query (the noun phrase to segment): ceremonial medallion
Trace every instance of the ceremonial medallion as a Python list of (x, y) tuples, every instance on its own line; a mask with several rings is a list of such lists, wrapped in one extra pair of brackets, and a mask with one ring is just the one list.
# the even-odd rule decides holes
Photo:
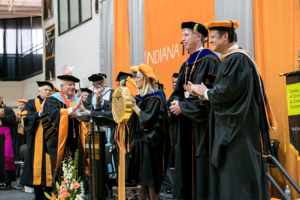
[(185, 91), (184, 94), (185, 98), (189, 98), (190, 94), (188, 91)]
[(112, 112), (114, 119), (116, 123), (120, 123), (124, 121), (128, 121), (128, 120), (130, 117), (132, 109), (132, 105), (131, 96), (130, 92), (128, 88), (124, 86), (120, 86), (114, 91), (112, 101)]

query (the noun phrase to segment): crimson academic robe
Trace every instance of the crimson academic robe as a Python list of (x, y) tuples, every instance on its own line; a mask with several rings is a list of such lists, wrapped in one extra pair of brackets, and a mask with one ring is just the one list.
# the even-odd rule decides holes
[(43, 132), (42, 119), (39, 115), (39, 111), (41, 110), (41, 104), (45, 101), (38, 96), (36, 99), (30, 99), (26, 104), (23, 113), (23, 118), (22, 118), (27, 141), (26, 140), (27, 148), (24, 163), (24, 167), (23, 172), (21, 176), (20, 183), (27, 186), (31, 187), (38, 186), (51, 187), (52, 177), (50, 155), (45, 153), (44, 141)]
[[(5, 170), (5, 148), (11, 148), (12, 151), (12, 149), (12, 143), (7, 145), (11, 145), (11, 146), (6, 146), (5, 144), (5, 140), (7, 139), (4, 134), (0, 134), (0, 179), (0, 183), (8, 183), (16, 180), (15, 170)], [(12, 136), (12, 130), (13, 128), (16, 124), (16, 117), (14, 111), (9, 107), (0, 105), (0, 108), (4, 108), (4, 118), (2, 118), (0, 119), (2, 122), (2, 127), (8, 127), (10, 130), (10, 136)], [(12, 142), (11, 138), (13, 137), (10, 138), (11, 142)]]
[(207, 200), (209, 195), (208, 188), (209, 175), (208, 177), (208, 153), (196, 158), (196, 154), (197, 150), (200, 146), (200, 142), (204, 135), (208, 130), (208, 112), (205, 101), (191, 95), (186, 99), (184, 95), (185, 74), (187, 70), (187, 83), (190, 76), (190, 73), (192, 73), (190, 81), (195, 84), (200, 84), (203, 82), (208, 88), (212, 87), (214, 82), (220, 60), (213, 52), (208, 49), (203, 49), (199, 55), (195, 65), (195, 70), (191, 72), (192, 67), (198, 55), (199, 51), (196, 52), (189, 57), (188, 61), (183, 64), (180, 69), (176, 86), (168, 101), (168, 106), (171, 107), (171, 102), (177, 100), (182, 111), (182, 113), (177, 116), (172, 113), (170, 114), (171, 122), (177, 129), (177, 142), (175, 164), (175, 169), (173, 193), (173, 199), (188, 199)]
[[(85, 155), (85, 134), (88, 132), (86, 124), (75, 119), (69, 116), (67, 106), (60, 92), (58, 92), (49, 97), (46, 101), (44, 105), (42, 120), (42, 126), (43, 124), (46, 151), (50, 156), (52, 172), (52, 176), (60, 175), (61, 163), (63, 160), (66, 150), (70, 150), (73, 158), (77, 149), (79, 149), (78, 171), (78, 175), (84, 183), (85, 187), (87, 187), (86, 174), (88, 174), (88, 161)], [(73, 99), (70, 103), (70, 107), (74, 106), (78, 99), (74, 94)]]
[[(263, 200), (267, 199), (267, 184), (265, 179), (264, 162), (263, 157), (271, 155), (272, 151), (269, 134), (269, 129), (276, 133), (276, 123), (271, 111), (263, 85), (254, 62), (248, 55), (247, 51), (234, 49), (228, 51), (225, 55), (221, 55), (222, 63), (220, 64), (214, 86), (207, 93), (210, 105), (210, 130), (207, 136), (209, 143), (204, 143), (209, 153), (210, 166), (209, 164), (210, 181), (208, 185), (210, 186), (210, 200), (231, 200), (235, 199), (252, 200)], [(204, 153), (203, 148), (198, 154)]]

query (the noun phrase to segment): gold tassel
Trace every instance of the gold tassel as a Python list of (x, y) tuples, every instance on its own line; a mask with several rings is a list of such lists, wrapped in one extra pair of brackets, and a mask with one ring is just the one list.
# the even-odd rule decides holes
[(196, 34), (198, 33), (197, 27), (198, 29), (198, 23), (196, 24), (195, 25), (193, 29), (193, 33)]

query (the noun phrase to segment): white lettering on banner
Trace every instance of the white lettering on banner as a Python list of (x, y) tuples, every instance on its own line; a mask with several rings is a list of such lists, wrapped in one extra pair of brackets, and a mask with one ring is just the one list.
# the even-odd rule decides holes
[(179, 48), (178, 49), (178, 45), (176, 42), (175, 46), (173, 43), (171, 49), (169, 46), (162, 48), (164, 49), (155, 50), (151, 53), (152, 52), (145, 52), (145, 62), (147, 65), (150, 64), (156, 64), (160, 62), (167, 61), (168, 61), (170, 55), (171, 60), (172, 58), (173, 60), (176, 56), (180, 57)]
[(292, 131), (299, 131), (300, 129), (299, 127), (291, 127)]

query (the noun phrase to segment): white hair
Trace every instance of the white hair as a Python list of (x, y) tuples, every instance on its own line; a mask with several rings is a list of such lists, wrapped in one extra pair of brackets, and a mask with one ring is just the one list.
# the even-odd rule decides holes
[(49, 85), (44, 85), (40, 87), (39, 87), (38, 91), (39, 91), (46, 86), (50, 87), (52, 89)]
[(65, 84), (65, 80), (60, 80), (60, 85), (64, 85)]

